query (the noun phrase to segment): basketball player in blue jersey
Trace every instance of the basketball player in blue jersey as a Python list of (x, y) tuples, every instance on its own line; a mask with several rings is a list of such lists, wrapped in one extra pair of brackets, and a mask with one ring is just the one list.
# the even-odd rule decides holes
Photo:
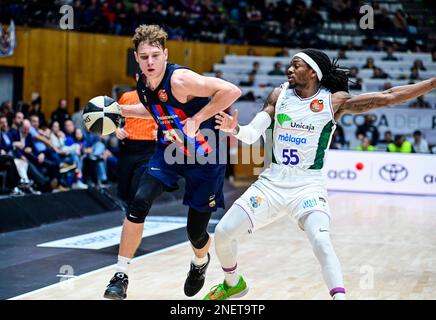
[[(136, 60), (139, 64), (142, 74), (136, 87), (142, 104), (126, 106), (120, 105), (124, 117), (153, 117), (158, 125), (158, 137), (157, 150), (150, 160), (146, 171), (142, 177), (136, 194), (127, 211), (123, 226), (116, 273), (105, 290), (104, 297), (111, 299), (124, 299), (126, 295), (130, 262), (141, 241), (144, 221), (154, 200), (165, 191), (172, 191), (178, 188), (177, 181), (180, 177), (185, 178), (186, 186), (183, 203), (189, 207), (187, 223), (187, 232), (194, 254), (184, 288), (186, 296), (192, 296), (199, 292), (204, 283), (206, 270), (210, 261), (209, 248), (211, 240), (206, 230), (213, 211), (224, 207), (223, 186), (226, 165), (218, 163), (219, 143), (205, 138), (208, 132), (218, 133), (213, 116), (233, 104), (241, 95), (240, 89), (232, 84), (221, 79), (202, 76), (182, 66), (168, 63), (168, 49), (164, 47), (168, 34), (157, 25), (141, 25), (136, 29), (133, 39)], [(183, 163), (172, 161), (174, 153), (181, 155)], [(206, 158), (211, 161), (198, 163)]]
[(436, 77), (415, 84), (395, 87), (382, 92), (369, 93), (353, 96), (348, 93), (348, 78), (346, 72), (342, 70), (321, 51), (313, 49), (305, 49), (293, 56), (288, 71), (288, 81), (272, 91), (266, 101), (263, 108), (247, 126), (238, 126), (236, 114), (232, 117), (222, 112), (216, 116), (217, 128), (230, 133), (247, 144), (253, 144), (271, 125), (273, 140), (273, 154), (271, 166), (263, 171), (258, 180), (236, 201), (217, 225), (215, 231), (215, 249), (224, 273), (224, 281), (213, 288), (203, 299), (208, 300), (222, 300), (244, 296), (248, 289), (247, 284), (237, 270), (237, 239), (247, 233), (265, 226), (285, 215), (289, 215), (306, 234), (312, 246), (314, 253), (320, 264), (324, 280), (333, 299), (345, 299), (345, 291), (340, 264), (332, 245), (329, 234), (330, 218), (326, 187), (321, 172), (336, 123), (343, 114), (352, 113), (361, 113), (386, 106), (393, 105), (418, 97), (436, 88)]

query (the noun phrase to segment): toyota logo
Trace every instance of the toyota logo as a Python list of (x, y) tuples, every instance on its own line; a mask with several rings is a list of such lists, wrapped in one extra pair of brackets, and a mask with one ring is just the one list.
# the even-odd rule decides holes
[(407, 169), (403, 166), (399, 164), (395, 164), (393, 163), (391, 164), (387, 164), (380, 168), (379, 173), (380, 177), (384, 180), (388, 182), (400, 182), (406, 179), (408, 175), (408, 173)]

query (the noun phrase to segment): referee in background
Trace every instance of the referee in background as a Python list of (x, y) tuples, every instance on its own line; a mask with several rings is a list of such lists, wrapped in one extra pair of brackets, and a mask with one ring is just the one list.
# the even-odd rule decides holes
[[(145, 169), (148, 162), (155, 150), (157, 133), (157, 125), (153, 119), (130, 118), (126, 117), (124, 126), (116, 130), (116, 136), (119, 140), (119, 158), (117, 172), (118, 185), (117, 186), (117, 195), (123, 202), (125, 209), (134, 197), (137, 189), (140, 178)], [(136, 90), (137, 89), (123, 93), (119, 100), (119, 104), (130, 105), (141, 103)], [(137, 79), (140, 75), (136, 74)]]

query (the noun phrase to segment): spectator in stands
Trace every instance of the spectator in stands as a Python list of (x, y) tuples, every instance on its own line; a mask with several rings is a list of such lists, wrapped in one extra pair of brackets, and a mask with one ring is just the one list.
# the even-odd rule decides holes
[(256, 101), (256, 96), (255, 96), (253, 91), (251, 90), (249, 90), (249, 91), (242, 95), (241, 96), (238, 100), (239, 101)]
[(27, 118), (29, 115), (30, 105), (27, 103), (23, 101), (19, 101), (17, 104), (15, 111), (16, 112), (21, 112), (23, 114), (24, 118)]
[(372, 69), (376, 68), (374, 63), (374, 59), (372, 57), (368, 57), (365, 64), (362, 67), (362, 69)]
[(352, 41), (348, 41), (345, 45), (344, 49), (348, 51), (351, 51), (358, 50), (357, 46), (354, 45)]
[(393, 136), (391, 131), (387, 130), (388, 131), (385, 131), (383, 140), (378, 141), (380, 142), (378, 143), (383, 144), (389, 145), (387, 144), (393, 143), (394, 139), (393, 141)]
[(335, 1), (331, 1), (331, 5), (327, 8), (329, 8), (329, 18), (334, 21), (340, 21), (344, 22), (349, 20), (353, 12), (352, 9), (352, 2), (349, 0), (333, 0)]
[(373, 3), (374, 13), (374, 25), (378, 27), (377, 28), (378, 30), (382, 30), (386, 32), (392, 32), (394, 28), (394, 26), (389, 14), (388, 10), (384, 7), (380, 8), (380, 10), (379, 10), (375, 8), (378, 3)]
[(66, 120), (70, 119), (70, 116), (68, 110), (68, 103), (66, 99), (60, 99), (58, 104), (58, 108), (51, 114), (51, 121), (58, 121), (62, 130), (64, 130), (64, 124)]
[(18, 187), (20, 179), (17, 168), (14, 161), (12, 154), (13, 143), (8, 135), (9, 128), (8, 124), (7, 117), (1, 114), (0, 119), (0, 171), (6, 172), (6, 176), (1, 179), (7, 180), (2, 182), (6, 187), (6, 191), (0, 186), (0, 193), (7, 193), (12, 192), (12, 194), (17, 195), (24, 194)]
[[(50, 139), (50, 129), (47, 136), (45, 131), (40, 129), (39, 118), (37, 115), (32, 115), (30, 118), (30, 122), (32, 127), (30, 129), (30, 133), (34, 139), (33, 143), (36, 149), (41, 152), (46, 150), (47, 149), (51, 149), (54, 153), (58, 153), (61, 151), (52, 145), (49, 139)], [(56, 156), (55, 156), (58, 160), (60, 158)]]
[(413, 147), (416, 153), (429, 153), (429, 149), (428, 142), (424, 139), (421, 131), (417, 130), (413, 133), (414, 142), (413, 143)]
[(250, 87), (257, 86), (256, 75), (256, 73), (252, 72), (248, 75), (248, 80), (246, 81), (242, 81), (238, 84), (241, 86), (246, 86)]
[(223, 72), (220, 70), (216, 70), (215, 73), (215, 77), (218, 78), (223, 79)]
[(168, 30), (168, 38), (172, 40), (182, 41), (185, 39), (186, 35), (185, 31), (184, 31), (180, 25), (176, 25), (175, 27), (169, 27)]
[(387, 55), (381, 59), (384, 61), (398, 61), (398, 58), (394, 56), (394, 48), (391, 46), (390, 45), (387, 49)]
[(388, 81), (384, 83), (382, 89), (384, 91), (385, 91), (392, 88), (393, 86), (391, 82)]
[(251, 5), (246, 12), (246, 16), (248, 21), (251, 22), (258, 22), (262, 20), (262, 12), (255, 7), (257, 6)]
[(375, 46), (374, 51), (383, 52), (386, 50), (385, 42), (381, 39), (377, 41), (377, 45)]
[[(1, 152), (6, 163), (3, 163), (7, 168), (9, 180), (9, 185), (13, 190), (12, 194), (16, 195), (25, 194), (40, 194), (40, 192), (33, 189), (34, 184), (32, 180), (29, 179), (29, 176), (42, 183), (40, 184), (42, 185), (49, 180), (37, 171), (36, 167), (29, 163), (20, 150), (23, 145), (21, 141), (13, 141), (13, 132), (19, 133), (17, 129), (9, 130), (8, 123), (5, 117), (1, 116), (0, 121), (1, 141), (0, 146)], [(18, 178), (15, 174), (18, 174)]]
[(363, 124), (357, 127), (356, 133), (356, 137), (360, 136), (358, 135), (360, 134), (369, 138), (371, 145), (376, 146), (378, 142), (380, 134), (377, 128), (374, 124), (375, 119), (373, 115), (368, 114), (366, 115), (365, 116), (365, 120)]
[(406, 16), (402, 10), (397, 10), (392, 21), (393, 25), (395, 29), (402, 32), (406, 32), (408, 27)]
[(75, 142), (79, 144), (81, 148), (81, 152), (83, 159), (83, 169), (84, 177), (86, 184), (91, 185), (97, 185), (98, 187), (102, 187), (107, 185), (107, 174), (105, 162), (103, 157), (106, 150), (105, 145), (101, 142), (99, 137), (95, 135), (88, 132), (85, 137), (81, 129), (77, 128), (74, 131), (74, 137)]
[(67, 187), (71, 187), (74, 189), (86, 189), (89, 187), (82, 182), (83, 177), (82, 170), (83, 164), (82, 160), (80, 156), (80, 149), (77, 144), (73, 144), (68, 146), (65, 145), (66, 141), (66, 137), (64, 132), (60, 130), (60, 126), (58, 122), (54, 121), (51, 125), (50, 141), (55, 147), (61, 151), (60, 155), (62, 158), (63, 162), (70, 164), (74, 164), (76, 168), (75, 169), (74, 176), (69, 183)]
[(7, 117), (3, 115), (0, 115), (0, 138), (1, 140), (0, 145), (3, 151), (7, 153), (9, 153), (13, 148), (12, 142), (8, 134), (9, 130), (9, 126), (8, 124)]
[(125, 33), (124, 30), (128, 24), (128, 21), (129, 17), (125, 8), (123, 1), (117, 1), (115, 5), (115, 9), (116, 15), (114, 22), (113, 29), (113, 34), (118, 35)]
[(362, 90), (362, 79), (358, 77), (358, 73), (359, 71), (357, 67), (355, 66), (354, 66), (350, 68), (349, 73), (349, 78), (350, 82), (349, 87), (350, 90)]
[(436, 62), (436, 47), (433, 47), (431, 51), (431, 54), (432, 62)]
[(7, 100), (2, 103), (0, 107), (0, 116), (5, 116), (7, 119), (9, 124), (12, 123), (12, 122), (14, 115), (13, 109), (11, 101)]
[(285, 75), (285, 72), (283, 71), (283, 67), (281, 62), (276, 62), (275, 61), (273, 70), (269, 71), (268, 74), (269, 75)]
[(46, 128), (47, 126), (47, 122), (45, 118), (45, 116), (41, 109), (41, 96), (39, 95), (33, 99), (31, 103), (31, 107), (29, 111), (29, 116), (37, 116), (39, 120), (39, 124), (41, 127), (42, 128)]
[(376, 66), (373, 70), (373, 74), (371, 78), (374, 79), (385, 79), (389, 78), (389, 75), (382, 70), (381, 68), (377, 67)]
[(376, 149), (376, 147), (370, 144), (370, 140), (366, 136), (362, 136), (364, 137), (361, 140), (361, 145), (356, 148), (357, 151), (375, 151)]
[(75, 143), (74, 136), (75, 127), (73, 121), (71, 120), (66, 120), (64, 126), (65, 124), (65, 129), (63, 130), (66, 138), (65, 143), (66, 146), (70, 146), (74, 144)]
[(411, 143), (410, 142), (406, 140), (404, 135), (395, 135), (394, 142), (389, 144), (386, 151), (391, 152), (411, 153), (415, 152), (413, 147)]
[(65, 173), (76, 168), (76, 166), (72, 163), (67, 163), (62, 161), (63, 152), (51, 143), (50, 136), (51, 132), (52, 131), (48, 130), (47, 135), (44, 131), (39, 128), (39, 119), (36, 115), (32, 115), (30, 120), (31, 126), (29, 132), (30, 136), (31, 134), (34, 153), (38, 158), (42, 156), (39, 155), (44, 153), (43, 160), (44, 165), (48, 164), (50, 166), (50, 170), (53, 166), (53, 173), (56, 172), (56, 175), (53, 176), (57, 178), (57, 170), (61, 173)]
[(411, 71), (413, 71), (413, 69), (416, 69), (420, 71), (425, 71), (427, 70), (423, 64), (422, 60), (421, 59), (418, 59), (414, 60), (414, 62), (412, 68), (411, 66)]
[(11, 128), (15, 129), (19, 129), (22, 125), (24, 118), (24, 117), (23, 113), (18, 111), (19, 112), (16, 112), (13, 118), (13, 119), (12, 123)]
[(417, 34), (417, 28), (418, 22), (416, 18), (411, 15), (408, 15), (407, 20), (408, 28), (407, 26), (407, 31), (411, 34)]
[(421, 75), (420, 77), (419, 70), (416, 68), (412, 68), (411, 71), (411, 73), (409, 77), (410, 80), (422, 80)]
[[(56, 163), (46, 158), (46, 154), (42, 151), (40, 151), (35, 147), (34, 142), (37, 138), (30, 133), (35, 134), (34, 129), (28, 119), (24, 119), (20, 129), (11, 129), (10, 136), (13, 141), (14, 147), (14, 155), (19, 158), (25, 157), (28, 161), (30, 170), (30, 163), (35, 168), (36, 173), (33, 178), (41, 189), (48, 192), (58, 186), (60, 176), (59, 167), (59, 163)], [(38, 177), (42, 175), (41, 179)]]
[(336, 127), (336, 129), (333, 134), (330, 146), (330, 149), (344, 149), (348, 144), (347, 140), (346, 142), (344, 131), (341, 125), (337, 124)]
[(260, 63), (258, 61), (254, 61), (252, 65), (252, 70), (248, 73), (251, 74), (255, 74), (255, 76), (258, 72), (260, 68)]
[(419, 96), (416, 100), (409, 104), (409, 107), (414, 108), (431, 108), (431, 107), (430, 103), (424, 100), (424, 96)]
[(344, 48), (340, 48), (338, 51), (337, 58), (340, 60), (345, 60), (349, 58), (346, 56), (346, 52)]
[[(73, 121), (75, 128), (80, 128), (83, 130), (85, 130), (85, 127), (83, 119), (83, 108), (78, 110), (71, 116), (71, 120)], [(65, 124), (64, 125), (65, 127)]]

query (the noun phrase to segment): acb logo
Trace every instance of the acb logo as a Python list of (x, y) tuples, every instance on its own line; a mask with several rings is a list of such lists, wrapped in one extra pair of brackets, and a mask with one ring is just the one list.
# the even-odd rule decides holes
[(327, 177), (330, 179), (351, 180), (355, 180), (357, 177), (357, 173), (353, 170), (348, 169), (346, 170), (329, 170), (327, 173)]

